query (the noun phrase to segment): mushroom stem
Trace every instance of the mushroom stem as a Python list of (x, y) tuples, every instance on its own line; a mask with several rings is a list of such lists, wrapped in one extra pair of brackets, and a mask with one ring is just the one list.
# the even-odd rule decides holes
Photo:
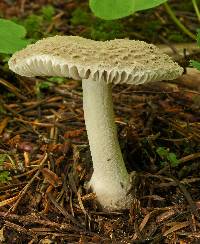
[(82, 84), (83, 90), (83, 105), (85, 121), (89, 142), (93, 163), (93, 167), (94, 171), (89, 184), (93, 191), (96, 193), (98, 201), (104, 209), (111, 210), (117, 210), (129, 207), (132, 200), (132, 196), (127, 194), (130, 184), (130, 178), (125, 166), (118, 141), (116, 126), (114, 120), (114, 115), (112, 97), (112, 89), (111, 84), (108, 84), (103, 81), (102, 82), (87, 80), (83, 80)]

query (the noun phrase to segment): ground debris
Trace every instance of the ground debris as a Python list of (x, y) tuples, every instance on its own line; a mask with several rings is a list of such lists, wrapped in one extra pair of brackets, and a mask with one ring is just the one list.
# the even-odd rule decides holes
[[(94, 203), (95, 194), (86, 192), (83, 184), (89, 179), (92, 171), (89, 150), (83, 117), (80, 85), (76, 86), (74, 93), (67, 93), (57, 94), (57, 89), (40, 101), (36, 101), (33, 93), (33, 100), (24, 103), (19, 96), (17, 102), (13, 103), (8, 100), (4, 107), (6, 115), (6, 121), (2, 120), (2, 126), (0, 154), (3, 158), (2, 170), (9, 170), (12, 180), (0, 186), (1, 226), (6, 240), (27, 240), (35, 242), (39, 240), (64, 240), (70, 242), (114, 242), (134, 243), (134, 241), (145, 241), (150, 240), (159, 243), (176, 237), (177, 241), (185, 240), (189, 241), (197, 237), (200, 226), (199, 219), (199, 190), (196, 184), (199, 180), (196, 163), (199, 158), (199, 109), (191, 107), (193, 103), (193, 96), (197, 95), (188, 91), (183, 93), (184, 87), (177, 85), (176, 90), (167, 83), (161, 83), (162, 91), (158, 85), (133, 87), (123, 86), (114, 87), (113, 95), (120, 141), (124, 143), (124, 152), (127, 156), (128, 168), (139, 172), (136, 192), (138, 201), (130, 212), (122, 213), (108, 213), (100, 212)], [(169, 161), (165, 161), (163, 168), (159, 164), (160, 157), (155, 151), (160, 145), (173, 151), (179, 159), (179, 163), (176, 167), (172, 167)], [(187, 112), (187, 123), (183, 118)], [(187, 152), (183, 151), (187, 148)]]

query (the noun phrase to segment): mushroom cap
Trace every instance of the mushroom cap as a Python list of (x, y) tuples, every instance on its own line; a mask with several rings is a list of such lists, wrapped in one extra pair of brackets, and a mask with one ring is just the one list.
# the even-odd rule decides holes
[(107, 41), (96, 41), (76, 36), (55, 36), (40, 40), (34, 44), (28, 46), (24, 49), (14, 54), (9, 61), (9, 68), (16, 73), (20, 75), (29, 77), (40, 76), (59, 76), (72, 78), (76, 80), (89, 79), (96, 81), (102, 80), (108, 83), (122, 83), (135, 84), (135, 85), (152, 81), (166, 80), (170, 80), (174, 79), (182, 74), (183, 69), (167, 55), (162, 53), (155, 45), (144, 43), (146, 42), (124, 39), (118, 39)]

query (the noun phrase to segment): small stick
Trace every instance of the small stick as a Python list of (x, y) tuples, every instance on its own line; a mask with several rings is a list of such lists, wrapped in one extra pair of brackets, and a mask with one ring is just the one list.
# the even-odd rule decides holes
[(10, 227), (8, 228), (14, 229), (18, 232), (21, 233), (21, 232), (27, 235), (33, 236), (33, 237), (37, 238), (37, 234), (29, 230), (28, 230), (25, 228), (21, 226), (16, 224), (9, 221), (5, 221), (5, 226)]
[(175, 15), (173, 11), (169, 5), (168, 3), (164, 3), (164, 4), (166, 11), (177, 26), (187, 35), (191, 38), (195, 40), (196, 40), (196, 36), (182, 24), (179, 20)]
[(19, 194), (18, 198), (14, 205), (8, 210), (7, 214), (11, 212), (14, 212), (16, 209), (19, 203), (22, 198), (26, 193), (30, 186), (33, 182), (38, 176), (40, 172), (40, 170), (43, 165), (47, 159), (47, 155), (48, 156), (46, 152), (45, 155), (40, 164), (39, 167), (38, 171), (36, 173), (31, 179), (28, 183), (21, 191)]
[(50, 193), (47, 193), (48, 196), (50, 200), (59, 211), (68, 219), (77, 226), (82, 229), (86, 228), (85, 227), (81, 225), (78, 221), (76, 221), (74, 217), (71, 215), (63, 208), (59, 205)]
[(192, 0), (193, 6), (195, 10), (199, 23), (200, 21), (200, 13), (196, 0)]
[(11, 84), (7, 81), (1, 78), (0, 79), (0, 84), (4, 85), (9, 91), (13, 93), (19, 98), (23, 100), (27, 100), (27, 98), (21, 94), (20, 95), (19, 89), (15, 87), (15, 86)]

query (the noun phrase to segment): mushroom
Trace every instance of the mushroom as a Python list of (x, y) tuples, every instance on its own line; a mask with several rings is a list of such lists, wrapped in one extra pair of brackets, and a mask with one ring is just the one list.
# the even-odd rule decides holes
[(133, 197), (129, 192), (132, 183), (124, 163), (117, 137), (117, 132), (114, 117), (112, 97), (112, 84), (131, 84), (136, 85), (154, 81), (174, 79), (182, 74), (183, 69), (168, 56), (160, 52), (156, 46), (144, 42), (125, 39), (117, 39), (103, 42), (91, 40), (76, 36), (55, 36), (41, 40), (14, 54), (9, 61), (9, 68), (13, 71), (20, 75), (28, 77), (41, 76), (54, 76), (69, 77), (78, 80), (82, 80), (83, 96), (83, 105), (85, 121), (93, 164), (93, 174), (89, 183), (92, 189), (96, 194), (98, 201), (104, 209), (109, 211), (125, 209), (130, 207)]

